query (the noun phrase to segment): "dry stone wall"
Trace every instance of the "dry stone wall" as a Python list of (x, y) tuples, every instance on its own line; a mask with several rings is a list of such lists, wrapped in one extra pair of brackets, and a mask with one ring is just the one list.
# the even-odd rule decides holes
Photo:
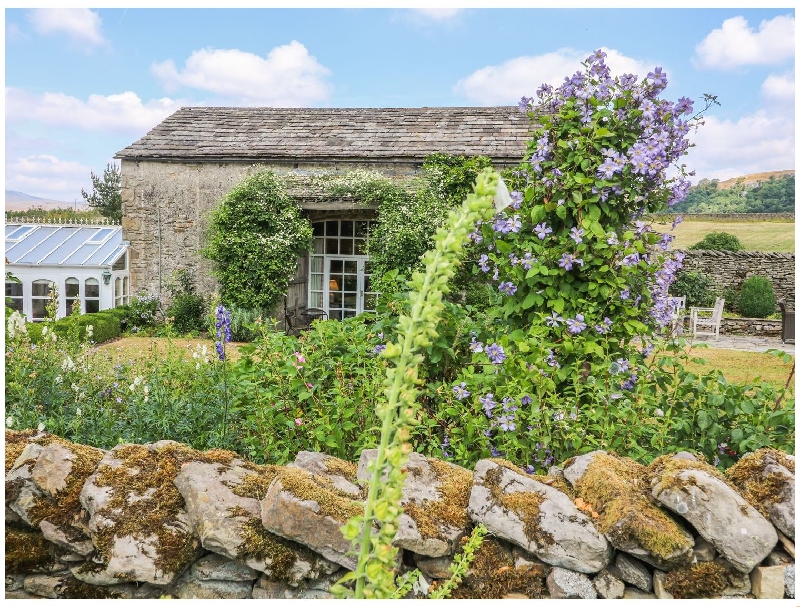
[[(794, 598), (794, 457), (771, 448), (748, 454), (724, 474), (686, 452), (661, 456), (648, 466), (600, 450), (569, 459), (543, 476), (531, 475), (503, 459), (480, 460), (473, 470), (411, 453), (401, 503), (403, 510), (394, 543), (401, 551), (400, 569), (418, 568), (422, 575), (411, 594), (420, 599), (450, 575), (450, 566), (473, 525), (484, 524), (489, 533), (452, 598), (688, 598), (705, 597)], [(109, 451), (78, 445), (46, 433), (6, 431), (6, 598), (332, 598), (329, 588), (357, 563), (339, 529), (348, 518), (364, 511), (366, 465), (376, 452), (366, 449), (358, 462), (348, 462), (319, 453), (301, 452), (290, 466), (258, 466), (222, 449), (200, 452), (169, 440), (147, 445), (120, 445)]]
[(736, 251), (686, 250), (681, 272), (696, 271), (707, 275), (712, 279), (715, 289), (720, 292), (726, 288), (740, 289), (743, 282), (748, 278), (756, 275), (771, 279), (777, 299), (786, 301), (791, 309), (794, 309), (795, 293), (795, 253)]

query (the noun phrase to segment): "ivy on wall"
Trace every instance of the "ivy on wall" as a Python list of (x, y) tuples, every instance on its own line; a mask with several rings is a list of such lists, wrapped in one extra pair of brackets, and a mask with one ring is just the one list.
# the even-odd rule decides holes
[(273, 309), (278, 305), (288, 290), (288, 284), (295, 271), (298, 257), (311, 248), (312, 232), (310, 222), (303, 215), (299, 203), (286, 194), (284, 184), (270, 171), (261, 171), (246, 179), (232, 189), (212, 213), (207, 234), (207, 244), (202, 254), (214, 262), (213, 272), (220, 282), (220, 295), (224, 303), (250, 309), (256, 308)]

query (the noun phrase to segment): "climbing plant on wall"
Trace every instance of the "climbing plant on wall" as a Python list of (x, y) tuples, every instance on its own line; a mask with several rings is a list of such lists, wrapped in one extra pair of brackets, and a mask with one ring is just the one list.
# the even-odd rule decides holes
[(303, 215), (299, 203), (288, 196), (281, 182), (271, 171), (261, 171), (246, 179), (231, 190), (212, 213), (207, 234), (207, 244), (202, 254), (214, 262), (214, 274), (219, 280), (222, 301), (226, 304), (250, 308), (274, 309), (287, 292), (289, 281), (294, 273), (299, 255), (310, 249), (312, 238), (311, 224)]

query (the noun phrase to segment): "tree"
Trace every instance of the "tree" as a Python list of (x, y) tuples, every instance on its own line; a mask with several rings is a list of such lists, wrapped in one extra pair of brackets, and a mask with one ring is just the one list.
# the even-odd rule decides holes
[(91, 195), (82, 189), (81, 194), (90, 207), (97, 209), (104, 216), (115, 221), (122, 221), (121, 176), (121, 168), (110, 162), (105, 169), (102, 178), (91, 172), (91, 178), (93, 189)]

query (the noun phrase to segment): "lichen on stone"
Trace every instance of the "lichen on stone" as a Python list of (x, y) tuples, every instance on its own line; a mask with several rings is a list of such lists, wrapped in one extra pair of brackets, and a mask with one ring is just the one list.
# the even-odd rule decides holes
[(114, 537), (131, 536), (139, 540), (145, 540), (153, 535), (157, 537), (157, 557), (154, 561), (155, 566), (163, 571), (172, 573), (180, 571), (195, 557), (196, 547), (192, 534), (179, 531), (170, 525), (186, 504), (173, 482), (183, 464), (192, 461), (229, 464), (235, 456), (233, 452), (218, 450), (200, 452), (182, 444), (172, 443), (156, 448), (139, 445), (125, 445), (114, 449), (113, 455), (123, 463), (119, 466), (101, 465), (97, 470), (95, 483), (99, 486), (108, 486), (114, 488), (109, 504), (97, 513), (115, 522), (96, 531), (93, 538), (97, 551), (106, 564), (109, 560)]
[(765, 461), (767, 457), (794, 474), (794, 461), (783, 452), (772, 448), (765, 448), (744, 456), (733, 466), (726, 471), (727, 477), (736, 487), (741, 496), (762, 515), (769, 518), (769, 505), (781, 501), (788, 487), (795, 480), (777, 472), (764, 473)]
[(5, 532), (5, 573), (25, 573), (38, 569), (44, 569), (54, 564), (55, 558), (52, 546), (38, 529), (20, 529), (6, 525)]
[(535, 542), (538, 547), (553, 545), (554, 540), (551, 534), (543, 530), (540, 523), (540, 506), (545, 500), (545, 495), (532, 491), (504, 492), (500, 485), (503, 475), (502, 469), (506, 468), (516, 472), (522, 471), (511, 463), (510, 467), (504, 460), (491, 460), (499, 466), (487, 470), (484, 479), (484, 486), (488, 488), (495, 502), (507, 511), (513, 512), (522, 522), (524, 526), (524, 532), (528, 540)]
[(516, 568), (512, 557), (508, 551), (503, 549), (497, 541), (491, 538), (485, 538), (460, 586), (451, 593), (451, 599), (499, 599), (510, 593), (520, 593), (532, 598), (543, 598), (545, 568), (539, 565), (532, 565)]
[(665, 559), (692, 548), (691, 541), (673, 519), (649, 500), (648, 469), (629, 458), (624, 458), (608, 453), (597, 453), (583, 475), (575, 484), (575, 490), (579, 497), (587, 502), (599, 515), (596, 528), (608, 537), (614, 546), (619, 547), (632, 541), (654, 555)]
[(422, 504), (411, 500), (403, 506), (406, 514), (413, 518), (420, 534), (424, 538), (437, 538), (441, 536), (440, 528), (444, 526), (465, 529), (469, 526), (470, 521), (467, 509), (473, 480), (473, 473), (465, 469), (455, 467), (434, 459), (428, 459), (429, 463), (436, 473), (440, 481), (437, 489), (440, 499), (436, 500), (424, 500)]
[(356, 516), (363, 516), (364, 512), (363, 503), (353, 500), (347, 493), (336, 488), (330, 480), (324, 477), (312, 474), (300, 468), (284, 467), (278, 471), (277, 476), (284, 490), (301, 500), (309, 500), (317, 503), (319, 507), (319, 513), (344, 523), (350, 518)]
[(268, 489), (277, 474), (279, 468), (271, 465), (261, 466), (257, 466), (243, 477), (240, 483), (235, 484), (223, 481), (223, 484), (230, 487), (231, 492), (240, 497), (255, 499), (259, 501), (265, 498)]
[(324, 460), (323, 463), (328, 473), (332, 475), (340, 476), (354, 484), (358, 484), (357, 475), (357, 464), (331, 456), (327, 456)]
[(714, 596), (723, 591), (729, 585), (729, 570), (724, 566), (714, 562), (704, 562), (673, 570), (666, 574), (664, 585), (665, 590), (677, 598), (698, 598)]

